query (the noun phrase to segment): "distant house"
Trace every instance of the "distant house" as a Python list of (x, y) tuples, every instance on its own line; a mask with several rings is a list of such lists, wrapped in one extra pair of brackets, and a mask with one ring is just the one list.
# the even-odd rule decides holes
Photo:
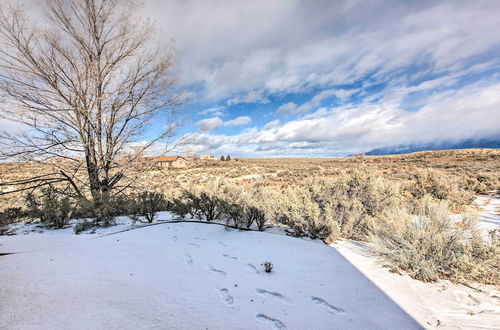
[(215, 160), (215, 157), (213, 155), (209, 154), (204, 154), (206, 155), (202, 155), (198, 158), (201, 160)]
[(144, 157), (143, 160), (147, 162), (156, 164), (158, 167), (165, 168), (183, 168), (188, 167), (189, 163), (189, 161), (185, 158), (181, 156), (160, 156), (158, 157)]

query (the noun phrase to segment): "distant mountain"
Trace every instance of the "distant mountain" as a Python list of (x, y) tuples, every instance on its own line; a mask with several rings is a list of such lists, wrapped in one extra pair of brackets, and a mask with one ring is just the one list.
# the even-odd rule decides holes
[(420, 151), (435, 150), (458, 149), (483, 148), (500, 148), (500, 136), (499, 138), (493, 139), (467, 140), (459, 142), (449, 142), (433, 143), (421, 144), (403, 145), (388, 147), (377, 148), (365, 153), (367, 155), (379, 155), (402, 154), (416, 152)]

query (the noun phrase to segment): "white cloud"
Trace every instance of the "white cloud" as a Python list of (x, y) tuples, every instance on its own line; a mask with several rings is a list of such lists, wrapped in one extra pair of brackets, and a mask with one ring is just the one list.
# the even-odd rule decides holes
[(481, 84), (467, 87), (452, 94), (445, 92), (436, 94), (428, 100), (429, 104), (418, 111), (411, 112), (401, 109), (396, 102), (382, 100), (377, 104), (365, 103), (355, 107), (350, 105), (329, 109), (316, 118), (295, 120), (282, 124), (277, 121), (272, 121), (259, 130), (252, 130), (233, 136), (197, 135), (198, 141), (202, 141), (205, 149), (217, 152), (223, 147), (225, 152), (240, 153), (244, 150), (250, 155), (272, 155), (276, 156), (297, 155), (321, 155), (325, 156), (365, 151), (382, 146), (443, 141), (457, 142), (464, 139), (500, 136), (500, 82), (485, 86)]
[[(370, 1), (346, 0), (333, 1), (279, 0), (232, 1), (216, 0), (169, 1), (146, 0), (141, 13), (154, 19), (161, 30), (159, 37), (166, 41), (175, 38), (179, 56), (178, 77), (182, 85), (192, 87), (189, 99), (204, 104), (220, 105), (202, 110), (199, 114), (209, 117), (198, 122), (200, 132), (192, 134), (193, 145), (201, 149), (267, 155), (287, 153), (291, 155), (350, 153), (390, 144), (469, 138), (499, 134), (500, 118), (498, 82), (500, 78), (500, 35), (497, 31), (500, 1), (484, 0), (478, 2), (456, 1), (422, 1), (417, 4), (393, 0)], [(260, 130), (248, 129), (235, 136), (210, 135), (205, 133), (232, 125), (248, 125), (252, 119), (246, 116), (227, 121), (221, 120), (231, 106), (243, 103), (269, 103), (271, 99), (283, 101), (274, 114), (300, 114), (302, 118), (289, 122), (271, 121)], [(302, 104), (293, 102), (287, 96), (293, 92), (303, 95), (317, 91), (316, 95)], [(334, 96), (338, 105), (333, 109), (326, 101)], [(346, 101), (354, 94), (360, 98), (351, 104)], [(350, 85), (361, 87), (354, 89), (343, 89)], [(419, 109), (409, 113), (406, 109)]]
[(277, 120), (274, 120), (270, 122), (269, 122), (265, 125), (263, 129), (265, 130), (273, 128), (278, 127), (280, 123), (280, 120), (276, 119)]
[(216, 107), (211, 107), (198, 112), (199, 115), (205, 115), (222, 116), (226, 115), (226, 111), (225, 113), (226, 107), (224, 106), (214, 106)]
[[(188, 84), (202, 84), (198, 97), (210, 100), (230, 99), (231, 104), (242, 102), (264, 102), (270, 95), (306, 91), (316, 87), (329, 88), (339, 84), (351, 83), (370, 74), (375, 81), (384, 82), (396, 79), (402, 74), (402, 70), (416, 66), (426, 66), (426, 75), (454, 74), (471, 66), (470, 61), (482, 60), (479, 55), (499, 49), (500, 35), (496, 31), (500, 9), (500, 2), (491, 0), (476, 2), (451, 1), (439, 2), (421, 2), (417, 5), (389, 0), (372, 2), (360, 1), (298, 1), (280, 0), (274, 1), (256, 0), (251, 3), (240, 1), (229, 3), (225, 1), (174, 1), (148, 0), (143, 11), (156, 20), (166, 38), (175, 38), (179, 53), (181, 80)], [(404, 78), (415, 81), (422, 72), (415, 70)], [(497, 59), (491, 65), (499, 64)]]
[(198, 128), (202, 131), (212, 131), (217, 129), (221, 127), (222, 126), (224, 122), (219, 118), (217, 117), (213, 117), (215, 118), (211, 118), (200, 120), (198, 123)]
[(223, 124), (226, 126), (242, 126), (247, 125), (252, 122), (252, 119), (250, 117), (246, 116), (241, 116), (231, 120), (227, 121)]
[(279, 114), (286, 113), (291, 114), (295, 114), (304, 113), (312, 110), (320, 105), (322, 101), (330, 97), (334, 96), (340, 100), (347, 98), (359, 91), (359, 89), (353, 89), (349, 90), (343, 89), (328, 89), (322, 91), (318, 93), (310, 100), (306, 102), (299, 106), (293, 102), (289, 102), (282, 105), (277, 108), (276, 113)]
[[(239, 103), (265, 103), (274, 95), (309, 91), (313, 88), (326, 89), (355, 82), (367, 76), (377, 82), (395, 82), (403, 75), (402, 85), (417, 84), (422, 75), (432, 76), (460, 74), (473, 65), (487, 64), (481, 70), (492, 69), (500, 63), (497, 54), (500, 47), (500, 35), (497, 30), (500, 2), (495, 0), (484, 0), (479, 2), (455, 1), (421, 1), (417, 5), (404, 1), (383, 0), (379, 1), (342, 0), (336, 1), (279, 0), (231, 1), (218, 0), (206, 1), (202, 0), (180, 1), (146, 0), (138, 13), (154, 20), (159, 30), (158, 37), (163, 42), (175, 41), (179, 61), (178, 70), (179, 81), (188, 86), (197, 86), (191, 92), (190, 99), (198, 101), (227, 101), (229, 106)], [(24, 0), (28, 11), (38, 17), (41, 11), (40, 5)]]
[(231, 120), (224, 121), (217, 117), (210, 118), (201, 120), (198, 122), (198, 126), (199, 130), (204, 132), (216, 130), (224, 126), (243, 126), (247, 125), (252, 122), (251, 118), (247, 116), (241, 116)]
[(296, 113), (297, 111), (297, 104), (293, 102), (288, 102), (278, 107), (276, 111), (278, 113)]
[(269, 103), (269, 99), (262, 94), (262, 91), (251, 91), (243, 95), (238, 95), (232, 98), (227, 101), (228, 106), (234, 105), (236, 104), (245, 103), (249, 104), (256, 103), (265, 104)]

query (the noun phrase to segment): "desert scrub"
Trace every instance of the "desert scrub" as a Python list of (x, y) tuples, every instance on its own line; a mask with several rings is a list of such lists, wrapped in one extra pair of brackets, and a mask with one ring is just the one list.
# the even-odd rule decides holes
[(271, 261), (267, 261), (263, 263), (264, 267), (264, 271), (267, 273), (271, 273), (273, 270), (274, 266)]
[[(218, 178), (223, 178), (229, 170), (233, 176), (233, 170), (237, 170), (237, 175), (273, 173), (273, 177), (268, 177), (264, 182), (265, 186), (274, 189), (284, 188), (300, 184), (303, 179), (327, 179), (345, 175), (346, 172), (364, 171), (373, 176), (400, 183), (403, 197), (411, 196), (410, 190), (415, 189), (412, 185), (417, 184), (416, 199), (422, 198), (424, 194), (431, 194), (430, 188), (434, 194), (444, 196), (452, 208), (459, 204), (469, 204), (473, 195), (500, 187), (500, 149), (469, 149), (469, 150), (438, 151), (422, 152), (412, 154), (389, 156), (351, 157), (324, 159), (242, 159), (240, 163), (235, 161), (227, 162), (216, 161), (195, 163), (191, 168), (168, 171), (145, 168), (130, 169), (135, 177), (140, 170), (142, 179), (135, 182), (134, 187), (123, 191), (125, 195), (133, 194), (137, 189), (157, 191), (166, 194), (174, 193), (179, 196), (182, 189), (190, 185), (203, 186)], [(20, 179), (34, 173), (43, 175), (51, 172), (50, 166), (39, 163), (1, 163), (2, 180), (9, 181)], [(9, 207), (21, 206), (21, 193), (14, 193), (1, 196), (0, 210)], [(438, 184), (428, 182), (425, 172), (432, 172), (430, 180)], [(415, 173), (422, 176), (416, 184)], [(321, 172), (312, 171), (311, 168), (322, 168)], [(79, 179), (85, 176), (83, 172), (78, 174)], [(242, 184), (246, 188), (247, 182)], [(410, 191), (405, 191), (407, 186)]]
[(472, 204), (479, 190), (475, 176), (467, 172), (463, 172), (456, 170), (452, 174), (434, 169), (427, 169), (423, 170), (415, 168), (410, 168), (405, 174), (409, 174), (408, 181), (405, 182), (403, 190), (408, 193), (416, 200), (423, 198), (424, 195), (430, 195), (436, 199), (448, 201), (450, 208), (454, 211), (463, 211), (465, 206)]
[(15, 222), (24, 217), (25, 217), (25, 213), (21, 208), (17, 207), (15, 208), (8, 208), (6, 209), (2, 212), (0, 212), (0, 236), (9, 234), (11, 231), (11, 227)]
[(270, 203), (274, 203), (274, 217), (277, 222), (285, 224), (292, 228), (294, 236), (307, 236), (311, 238), (317, 238), (330, 242), (340, 237), (364, 239), (376, 222), (393, 208), (399, 207), (402, 203), (399, 196), (399, 186), (393, 182), (365, 174), (354, 170), (352, 174), (342, 174), (334, 179), (322, 179), (316, 178), (303, 181), (300, 185), (288, 188), (276, 194)]
[(61, 194), (51, 186), (41, 189), (41, 194), (37, 196), (33, 193), (27, 194), (26, 201), (29, 217), (38, 218), (40, 222), (48, 227), (56, 228), (60, 229), (65, 227), (68, 224), (73, 212), (73, 207), (69, 197)]
[(371, 236), (371, 240), (375, 243), (377, 252), (385, 261), (393, 271), (405, 271), (413, 278), (425, 281), (434, 281), (440, 279), (448, 279), (459, 282), (469, 280), (492, 284), (499, 284), (499, 257), (500, 247), (496, 238), (489, 241), (484, 240), (475, 228), (475, 220), (466, 215), (461, 222), (451, 220), (448, 202), (436, 200), (427, 194), (417, 204), (413, 212), (415, 216), (410, 216), (405, 219), (394, 219), (378, 225)]
[(224, 205), (223, 200), (219, 197), (222, 195), (228, 190), (226, 183), (218, 179), (216, 179), (209, 182), (205, 185), (191, 186), (183, 189), (183, 190), (179, 197), (172, 200), (170, 204), (169, 211), (184, 218), (188, 214), (201, 220), (212, 221), (221, 218), (224, 213)]
[(400, 196), (400, 189), (399, 184), (393, 182), (373, 175), (366, 174), (366, 171), (354, 171), (351, 175), (341, 176), (336, 181), (329, 190), (332, 198), (334, 216), (339, 224), (341, 233), (344, 237), (362, 239), (369, 233), (374, 224), (382, 218), (387, 212), (392, 212), (394, 208), (400, 208), (404, 202)]
[(406, 189), (411, 192), (414, 198), (419, 199), (428, 194), (439, 200), (445, 200), (449, 195), (452, 189), (453, 189), (452, 184), (448, 178), (439, 173), (435, 170), (429, 169), (423, 171), (421, 170), (415, 169), (411, 175)]
[(291, 228), (290, 234), (296, 237), (309, 237), (313, 239), (317, 239), (327, 240), (338, 235), (338, 228), (332, 216), (332, 210), (331, 205), (328, 200), (321, 200), (315, 190), (316, 186), (309, 186), (309, 189), (290, 188), (276, 194), (272, 202), (276, 205), (274, 213), (274, 217), (276, 222), (284, 224)]
[(165, 210), (168, 208), (167, 202), (163, 194), (156, 192), (145, 191), (131, 197), (129, 202), (129, 209), (130, 207), (129, 215), (130, 219), (134, 222), (142, 222), (141, 217), (145, 219), (147, 223), (152, 223), (156, 219), (158, 212)]
[(73, 229), (75, 234), (79, 235), (80, 233), (93, 227), (94, 227), (94, 222), (86, 220), (82, 220), (84, 221), (79, 222), (75, 225)]
[(267, 189), (258, 184), (253, 185), (243, 188), (227, 180), (216, 179), (204, 185), (186, 187), (181, 194), (170, 201), (168, 210), (184, 219), (189, 214), (192, 218), (203, 219), (208, 221), (219, 220), (225, 220), (227, 224), (239, 228), (243, 228), (250, 229), (254, 223), (258, 230), (264, 230), (268, 218), (267, 213), (267, 204), (263, 201), (267, 201), (268, 194)]
[(4, 217), (0, 215), (0, 236), (8, 234), (10, 232), (11, 226), (13, 222), (9, 219)]
[(271, 190), (259, 183), (256, 183), (244, 189), (239, 188), (238, 195), (233, 197), (233, 200), (240, 205), (242, 222), (247, 229), (249, 229), (255, 224), (259, 231), (263, 231), (268, 220), (269, 216), (268, 217), (269, 212), (272, 207), (273, 196)]

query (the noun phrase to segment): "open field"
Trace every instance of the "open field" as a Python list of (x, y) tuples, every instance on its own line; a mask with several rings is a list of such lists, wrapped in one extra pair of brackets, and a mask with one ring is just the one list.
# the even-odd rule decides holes
[(362, 156), (338, 158), (273, 158), (269, 159), (255, 158), (240, 159), (229, 162), (212, 162), (200, 163), (188, 169), (173, 170), (169, 173), (159, 171), (150, 173), (151, 177), (151, 182), (155, 188), (162, 189), (159, 185), (168, 179), (169, 187), (178, 187), (185, 184), (202, 184), (214, 177), (228, 178), (233, 181), (240, 183), (249, 183), (260, 180), (271, 186), (283, 186), (299, 182), (304, 179), (315, 177), (331, 177), (344, 173), (360, 170), (393, 179), (406, 178), (417, 170), (435, 170), (448, 176), (465, 179), (471, 177), (482, 175), (489, 178), (492, 184), (498, 184), (500, 179), (500, 150), (492, 149), (473, 149), (469, 150), (431, 151), (405, 155), (377, 156)]
[[(495, 189), (500, 186), (500, 149), (465, 149), (461, 150), (427, 151), (403, 155), (379, 156), (361, 156), (338, 158), (274, 158), (270, 159), (256, 158), (237, 159), (227, 162), (215, 161), (193, 162), (188, 169), (170, 169), (150, 168), (139, 176), (135, 185), (140, 189), (154, 190), (169, 196), (188, 186), (201, 186), (210, 182), (215, 178), (222, 178), (238, 184), (247, 185), (257, 182), (266, 186), (279, 188), (301, 183), (304, 179), (315, 178), (330, 178), (356, 171), (360, 171), (403, 183), (408, 182), (415, 174), (430, 171), (437, 177), (464, 188), (478, 191)], [(7, 182), (51, 172), (50, 165), (41, 163), (0, 163), (0, 182)], [(22, 205), (22, 194), (3, 195), (0, 201), (0, 209)], [(3, 187), (4, 192), (9, 188)]]

